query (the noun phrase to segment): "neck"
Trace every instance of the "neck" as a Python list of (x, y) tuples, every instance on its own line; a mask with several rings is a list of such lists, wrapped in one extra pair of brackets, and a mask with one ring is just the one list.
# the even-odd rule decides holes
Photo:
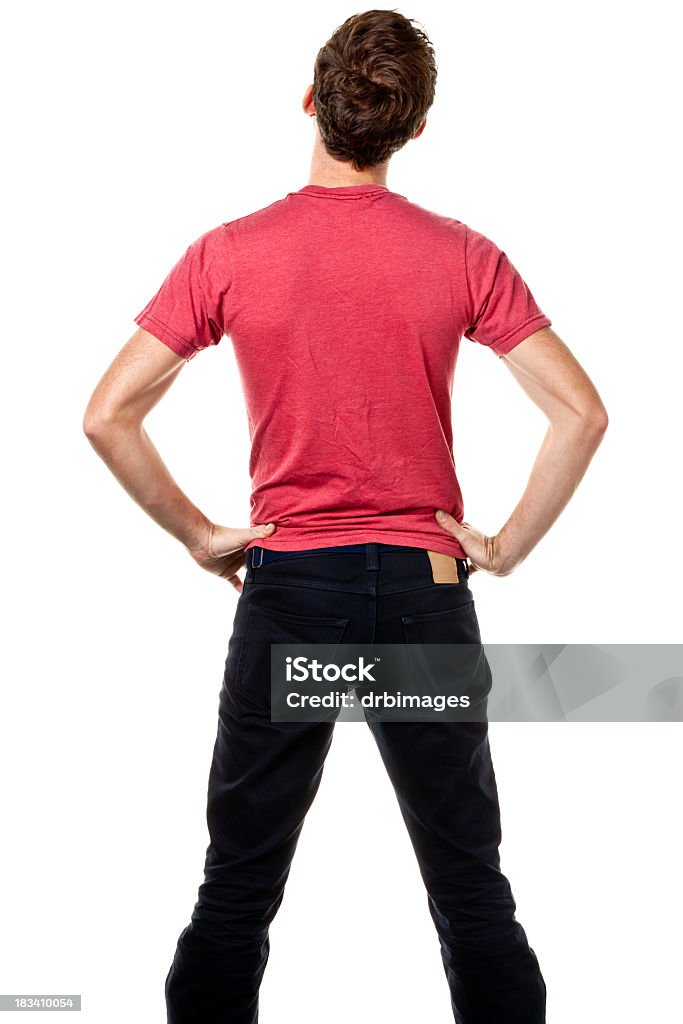
[(387, 181), (388, 161), (358, 172), (348, 163), (334, 159), (327, 153), (316, 130), (316, 135), (310, 169), (309, 180), (306, 184), (327, 187), (342, 187), (363, 184), (378, 184), (387, 187)]

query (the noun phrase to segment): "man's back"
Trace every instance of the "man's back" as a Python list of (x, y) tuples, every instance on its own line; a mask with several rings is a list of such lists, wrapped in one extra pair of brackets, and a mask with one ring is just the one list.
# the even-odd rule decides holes
[[(229, 582), (239, 594), (223, 675), (205, 807), (210, 840), (192, 917), (181, 933), (164, 985), (168, 1024), (258, 1024), (260, 987), (270, 952), (269, 929), (280, 905), (306, 814), (317, 793), (340, 707), (353, 692), (317, 647), (373, 644), (406, 646), (403, 678), (415, 683), (405, 711), (426, 684), (416, 717), (399, 715), (388, 691), (362, 710), (395, 791), (424, 882), (457, 1024), (545, 1024), (546, 987), (537, 958), (516, 915), (516, 902), (500, 861), (500, 807), (488, 738), (487, 701), (492, 685), (469, 579), (473, 570), (506, 576), (524, 560), (572, 496), (606, 427), (606, 413), (593, 384), (554, 331), (513, 264), (495, 243), (463, 223), (420, 206), (385, 186), (389, 161), (404, 145), (422, 135), (434, 97), (437, 71), (433, 46), (421, 27), (395, 11), (374, 9), (348, 18), (319, 50), (301, 108), (315, 126), (309, 183), (263, 208), (208, 230), (190, 245), (136, 319), (139, 327), (94, 391), (83, 418), (86, 435), (132, 496), (209, 572)], [(177, 485), (143, 427), (144, 418), (170, 387), (183, 363), (226, 335), (231, 338), (246, 400), (253, 488), (249, 528), (222, 525), (208, 518)], [(453, 456), (450, 398), (461, 337), (489, 346), (548, 419), (549, 426), (520, 499), (501, 529), (489, 536), (465, 521)], [(335, 693), (290, 693), (303, 716), (272, 714), (273, 657), (283, 644), (307, 662), (312, 643)], [(428, 653), (445, 645), (475, 649), (472, 679), (449, 658)], [(320, 901), (320, 935), (327, 920)]]
[(378, 183), (335, 187), (307, 185), (264, 208), (208, 231), (194, 242), (135, 320), (188, 359), (226, 334), (231, 338), (244, 390), (252, 448), (249, 467), (252, 478), (251, 522), (278, 525), (264, 546), (282, 551), (374, 541), (422, 547), (465, 558), (458, 541), (444, 532), (434, 520), (434, 508), (443, 507), (460, 520), (464, 508), (453, 461), (451, 421), (452, 380), (461, 336), (486, 344), (499, 356), (551, 320), (542, 313), (515, 267), (492, 241), (458, 221), (425, 209)]

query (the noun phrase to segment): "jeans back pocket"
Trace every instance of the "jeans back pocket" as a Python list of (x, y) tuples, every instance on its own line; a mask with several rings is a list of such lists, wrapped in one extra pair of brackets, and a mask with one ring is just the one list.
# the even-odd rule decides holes
[(492, 683), (490, 668), (484, 652), (474, 601), (470, 599), (455, 606), (426, 612), (403, 615), (402, 619), (406, 645), (405, 670), (415, 691), (424, 695), (453, 701), (458, 710), (452, 715), (460, 720), (484, 720), (486, 715), (486, 702)]
[(271, 704), (271, 644), (300, 645), (304, 647), (311, 644), (330, 645), (333, 652), (342, 642), (350, 619), (342, 616), (326, 616), (292, 613), (277, 607), (251, 602), (247, 607), (239, 651), (232, 659), (232, 665), (226, 663), (226, 685), (257, 708), (269, 711)]

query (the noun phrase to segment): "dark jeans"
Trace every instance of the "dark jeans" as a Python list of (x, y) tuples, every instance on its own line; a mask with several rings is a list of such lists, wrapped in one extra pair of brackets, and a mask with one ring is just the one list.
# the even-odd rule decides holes
[[(169, 1024), (256, 1024), (258, 1017), (258, 994), (269, 953), (269, 926), (279, 908), (305, 816), (317, 792), (335, 721), (274, 722), (270, 720), (270, 643), (482, 643), (465, 561), (457, 559), (459, 582), (435, 583), (426, 550), (373, 543), (271, 557), (261, 548), (248, 549), (244, 588), (238, 600), (219, 698), (217, 734), (208, 782), (207, 820), (210, 838), (204, 872), (190, 924), (181, 932), (165, 987)], [(428, 908), (436, 928), (456, 1024), (542, 1024), (545, 1020), (545, 983), (522, 925), (516, 920), (513, 894), (499, 863), (500, 813), (486, 722), (390, 722), (371, 716), (367, 720), (392, 782), (426, 888)], [(278, 1022), (295, 1019), (296, 1007), (283, 1007)]]

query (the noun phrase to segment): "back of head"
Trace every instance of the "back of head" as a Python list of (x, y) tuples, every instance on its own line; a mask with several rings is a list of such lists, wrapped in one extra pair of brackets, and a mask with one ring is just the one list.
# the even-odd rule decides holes
[(384, 162), (415, 135), (433, 102), (437, 72), (433, 49), (428, 37), (413, 21), (392, 10), (372, 10), (351, 16), (339, 26), (317, 54), (314, 70), (313, 96), (319, 133), (326, 151), (334, 158), (351, 164), (357, 172)]

